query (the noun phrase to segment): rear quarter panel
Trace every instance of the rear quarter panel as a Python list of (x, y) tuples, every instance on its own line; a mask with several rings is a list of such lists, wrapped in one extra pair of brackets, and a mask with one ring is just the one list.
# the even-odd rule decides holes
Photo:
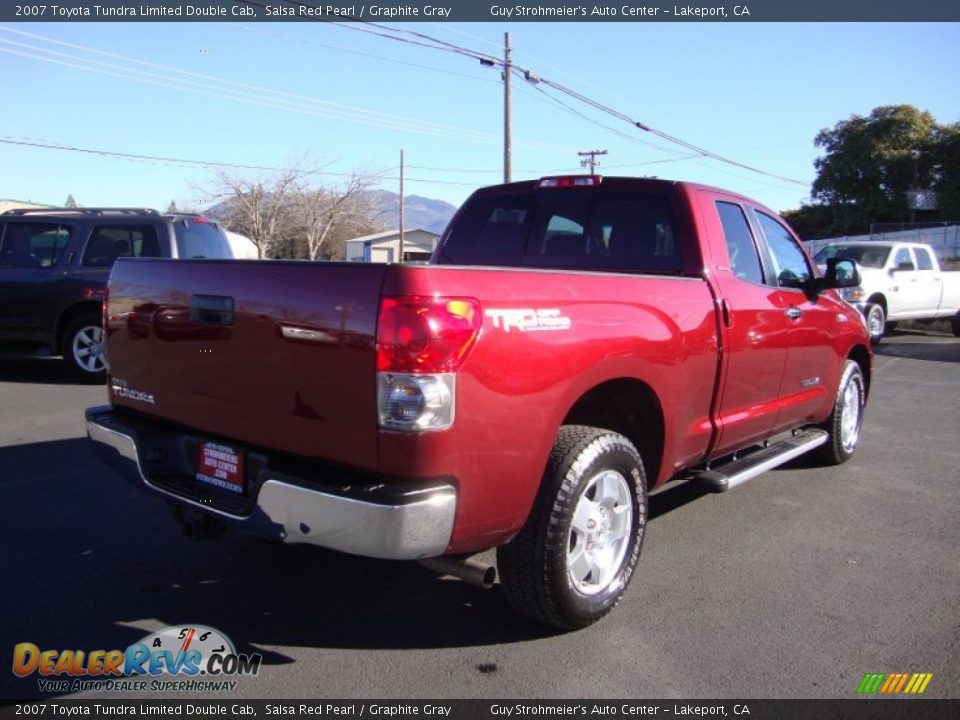
[[(717, 367), (716, 325), (713, 301), (705, 281), (695, 279), (597, 273), (470, 268), (452, 266), (395, 267), (384, 282), (384, 295), (472, 296), (479, 300), (485, 313), (479, 339), (457, 377), (457, 419), (450, 431), (416, 434), (380, 431), (380, 470), (385, 474), (405, 476), (453, 476), (459, 483), (458, 515), (451, 550), (464, 552), (501, 543), (522, 526), (532, 504), (557, 430), (574, 403), (589, 390), (609, 380), (632, 378), (646, 383), (662, 401), (667, 436), (659, 476), (647, 481), (657, 485), (705, 453), (712, 433), (710, 413)], [(546, 312), (556, 329), (522, 329), (504, 324), (503, 311)]]

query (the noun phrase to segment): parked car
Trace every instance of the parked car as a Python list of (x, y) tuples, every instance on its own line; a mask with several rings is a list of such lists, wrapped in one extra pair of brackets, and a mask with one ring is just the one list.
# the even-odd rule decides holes
[(232, 252), (218, 223), (193, 214), (159, 214), (156, 210), (128, 208), (20, 209), (0, 213), (0, 353), (48, 356), (61, 355), (78, 377), (93, 382), (104, 382), (104, 363), (101, 353), (101, 305), (108, 277), (117, 257), (160, 258), (230, 258)]
[(843, 258), (855, 260), (860, 267), (861, 285), (841, 290), (845, 299), (860, 309), (866, 318), (872, 343), (879, 343), (885, 333), (893, 329), (898, 321), (947, 319), (951, 321), (953, 335), (960, 337), (960, 272), (945, 272), (941, 270), (937, 256), (927, 244), (886, 241), (859, 241), (831, 244), (820, 250), (815, 257), (818, 264), (832, 258)]
[(830, 465), (848, 461), (857, 447), (871, 375), (871, 353), (864, 320), (833, 288), (860, 284), (855, 262), (831, 259), (821, 278), (793, 232), (774, 212), (743, 196), (697, 185), (646, 179), (575, 176), (507, 184), (477, 191), (457, 212), (428, 265), (346, 263), (118, 261), (110, 281), (106, 317), (110, 405), (87, 409), (87, 431), (99, 452), (139, 487), (169, 502), (191, 537), (216, 537), (229, 525), (292, 543), (309, 543), (363, 556), (416, 560), (479, 584), (490, 584), (495, 570), (466, 557), (495, 546), (505, 595), (519, 613), (568, 630), (597, 621), (619, 601), (635, 571), (648, 520), (647, 492), (679, 476), (692, 476), (714, 490), (726, 490), (810, 450)]

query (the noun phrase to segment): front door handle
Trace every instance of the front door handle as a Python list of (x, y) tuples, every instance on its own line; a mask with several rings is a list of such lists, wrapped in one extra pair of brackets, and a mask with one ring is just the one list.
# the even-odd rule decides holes
[(787, 317), (793, 320), (796, 320), (801, 318), (804, 312), (798, 308), (794, 307), (791, 307), (786, 310)]

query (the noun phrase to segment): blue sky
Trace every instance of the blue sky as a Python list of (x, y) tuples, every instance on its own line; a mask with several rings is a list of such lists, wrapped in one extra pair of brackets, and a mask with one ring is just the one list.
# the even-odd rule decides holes
[[(337, 25), (319, 23), (10, 23), (0, 25), (0, 68), (5, 98), (0, 114), (0, 139), (128, 153), (270, 167), (286, 165), (307, 152), (329, 173), (360, 172), (384, 176), (380, 186), (395, 191), (400, 148), (408, 164), (406, 192), (459, 203), (475, 188), (502, 179), (502, 89), (498, 71), (461, 56), (402, 44)], [(557, 106), (533, 86), (514, 80), (514, 180), (579, 171), (577, 150), (606, 149), (601, 174), (650, 175), (703, 182), (743, 192), (780, 211), (796, 207), (808, 197), (816, 152), (812, 139), (820, 129), (883, 104), (909, 103), (930, 111), (941, 122), (960, 122), (960, 24), (471, 23), (423, 23), (396, 25), (499, 56), (505, 31), (511, 32), (515, 62), (665, 132), (768, 173), (801, 181), (799, 185), (699, 157), (567, 98), (570, 107), (631, 137), (625, 138)], [(210, 168), (114, 158), (0, 143), (0, 197), (60, 205), (70, 193), (83, 205), (142, 205), (164, 209), (170, 200), (202, 208), (215, 184)], [(338, 184), (345, 175), (316, 175), (317, 183)]]

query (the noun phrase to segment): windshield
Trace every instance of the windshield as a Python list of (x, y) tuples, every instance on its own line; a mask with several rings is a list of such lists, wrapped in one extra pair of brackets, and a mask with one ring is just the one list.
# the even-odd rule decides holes
[(233, 257), (229, 244), (224, 234), (216, 224), (210, 222), (203, 218), (178, 218), (173, 221), (175, 231), (178, 257), (182, 259), (204, 258), (209, 259), (229, 259)]
[(558, 189), (525, 194), (488, 195), (471, 199), (452, 224), (438, 259), (438, 263), (472, 265), (679, 273), (683, 267), (671, 203), (665, 196), (646, 192), (606, 192), (583, 189)]
[(815, 262), (822, 265), (829, 259), (834, 258), (855, 260), (861, 266), (873, 268), (884, 268), (890, 252), (890, 247), (877, 247), (861, 245), (830, 245), (819, 251), (815, 257)]

